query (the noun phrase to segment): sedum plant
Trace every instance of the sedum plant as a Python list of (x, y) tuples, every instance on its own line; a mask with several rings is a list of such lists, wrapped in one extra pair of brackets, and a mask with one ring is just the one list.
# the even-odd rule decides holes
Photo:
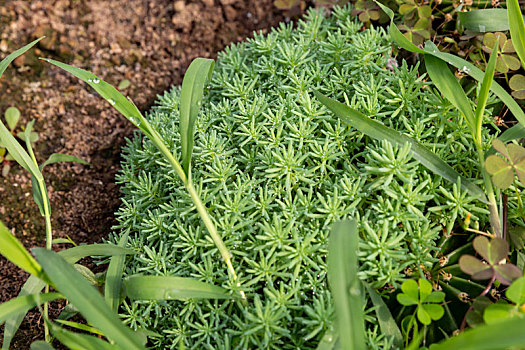
[[(221, 53), (195, 124), (194, 148), (189, 159), (185, 138), (184, 95), (178, 87), (164, 94), (146, 118), (133, 121), (149, 138), (135, 137), (124, 151), (124, 163), (117, 180), (122, 184), (123, 204), (117, 215), (119, 223), (113, 242), (129, 234), (128, 246), (140, 252), (126, 259), (126, 275), (139, 273), (188, 277), (246, 294), (246, 300), (123, 303), (122, 318), (132, 327), (154, 327), (161, 336), (152, 340), (154, 348), (175, 348), (182, 345), (192, 349), (262, 348), (277, 349), (314, 349), (335, 325), (332, 298), (327, 286), (327, 239), (332, 223), (349, 217), (359, 221), (359, 277), (371, 288), (400, 287), (409, 269), (423, 275), (436, 263), (440, 233), (451, 234), (460, 224), (461, 219), (468, 219), (481, 228), (489, 222), (488, 212), (476, 199), (483, 191), (465, 178), (456, 183), (455, 170), (450, 184), (411, 157), (415, 144), (394, 145), (374, 140), (349, 127), (329, 113), (311, 93), (314, 88), (374, 117), (376, 122), (404, 132), (431, 149), (470, 178), (479, 177), (475, 162), (476, 150), (472, 150), (469, 127), (447, 101), (426, 86), (425, 78), (404, 63), (397, 69), (393, 63), (387, 34), (380, 28), (359, 32), (360, 26), (351, 16), (351, 7), (335, 9), (330, 19), (312, 10), (295, 30), (286, 24), (267, 35), (257, 34), (245, 43), (234, 45)], [(366, 303), (367, 343), (374, 348), (390, 348), (391, 338), (376, 334), (378, 322)], [(226, 259), (237, 272), (238, 281), (234, 279), (221, 251), (208, 235), (210, 225), (202, 221), (203, 207), (231, 256)], [(204, 206), (199, 209), (184, 180), (189, 178)], [(481, 135), (488, 138), (487, 119), (479, 118)], [(153, 141), (145, 128), (146, 122), (159, 133)], [(173, 168), (174, 161), (183, 164), (186, 178)], [(166, 160), (166, 151), (158, 147), (160, 140), (174, 158)], [(94, 86), (89, 74), (80, 77)], [(116, 101), (101, 93), (114, 106)]]

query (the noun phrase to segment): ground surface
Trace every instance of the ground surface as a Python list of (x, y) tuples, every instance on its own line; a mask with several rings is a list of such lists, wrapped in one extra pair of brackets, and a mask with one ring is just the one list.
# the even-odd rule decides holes
[[(47, 38), (39, 43), (36, 49), (16, 60), (0, 81), (0, 114), (9, 106), (17, 106), (22, 113), (22, 125), (33, 119), (41, 140), (36, 145), (38, 160), (42, 162), (51, 154), (56, 152), (72, 154), (87, 160), (90, 166), (63, 164), (48, 166), (44, 174), (47, 179), (53, 211), (54, 237), (70, 237), (77, 243), (98, 242), (109, 233), (114, 222), (113, 214), (119, 205), (119, 191), (113, 179), (120, 163), (119, 154), (126, 137), (132, 134), (134, 127), (84, 84), (53, 67), (38, 60), (39, 56), (54, 58), (90, 70), (114, 85), (127, 78), (132, 84), (122, 92), (132, 97), (141, 110), (147, 110), (157, 95), (172, 85), (181, 83), (184, 70), (195, 57), (215, 57), (216, 53), (230, 43), (241, 40), (257, 29), (265, 31), (283, 19), (281, 13), (272, 4), (274, 0), (148, 0), (84, 0), (0, 1), (0, 58), (44, 34)], [(45, 245), (43, 222), (32, 199), (29, 176), (19, 167), (14, 165), (7, 178), (0, 177), (0, 218), (28, 248)], [(27, 276), (0, 256), (0, 303), (16, 296)], [(42, 323), (37, 313), (31, 313), (26, 319), (12, 348), (27, 349), (32, 341), (42, 337)], [(54, 305), (55, 314), (60, 306)]]

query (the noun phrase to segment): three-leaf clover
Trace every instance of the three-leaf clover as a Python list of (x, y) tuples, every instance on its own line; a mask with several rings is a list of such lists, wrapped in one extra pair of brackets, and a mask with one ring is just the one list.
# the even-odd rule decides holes
[(506, 297), (515, 305), (502, 302), (500, 302), (491, 305), (486, 308), (483, 317), (485, 323), (492, 324), (508, 318), (519, 316), (525, 316), (525, 277), (520, 277), (513, 282), (506, 291)]
[(492, 175), (492, 179), (495, 186), (501, 189), (507, 189), (513, 183), (514, 177), (514, 171), (515, 171), (520, 181), (525, 184), (525, 148), (512, 143), (506, 146), (503, 142), (498, 139), (494, 139), (492, 143), (494, 149), (506, 159), (504, 159), (496, 155), (492, 155), (488, 156), (485, 162), (485, 168), (488, 173)]
[(425, 325), (429, 325), (432, 320), (437, 321), (444, 315), (444, 308), (439, 303), (443, 302), (446, 293), (439, 291), (433, 291), (431, 283), (425, 279), (419, 279), (417, 283), (415, 280), (407, 280), (401, 285), (402, 293), (397, 294), (397, 299), (400, 304), (406, 306), (417, 305), (416, 313), (419, 321)]
[(459, 265), (462, 271), (470, 275), (473, 279), (480, 280), (484, 280), (493, 278), (505, 285), (510, 285), (512, 281), (522, 276), (521, 270), (517, 266), (505, 262), (509, 252), (509, 246), (506, 240), (499, 238), (495, 238), (490, 241), (485, 236), (477, 236), (473, 242), (473, 246), (476, 251), (485, 261), (482, 261), (471, 255), (463, 255), (459, 260)]
[(519, 59), (513, 54), (516, 52), (511, 39), (507, 39), (506, 34), (499, 32), (494, 33), (488, 33), (484, 35), (482, 50), (490, 54), (497, 41), (498, 45), (498, 48), (496, 66), (496, 71), (502, 73), (506, 73), (510, 70), (516, 70), (521, 67), (521, 63)]

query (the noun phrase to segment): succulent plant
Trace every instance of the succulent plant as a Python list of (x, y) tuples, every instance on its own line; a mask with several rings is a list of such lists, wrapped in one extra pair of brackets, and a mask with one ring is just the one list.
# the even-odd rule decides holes
[[(373, 287), (400, 286), (405, 279), (405, 268), (423, 272), (437, 262), (437, 241), (443, 226), (456, 227), (456, 220), (477, 211), (476, 200), (429, 172), (411, 157), (410, 146), (398, 147), (385, 142), (376, 142), (340, 122), (311, 95), (314, 88), (355, 108), (431, 147), (442, 157), (471, 177), (480, 176), (469, 160), (475, 157), (467, 139), (468, 127), (451, 105), (432, 90), (414, 67), (392, 65), (391, 46), (383, 29), (360, 30), (361, 24), (351, 17), (351, 7), (335, 8), (331, 17), (312, 11), (293, 28), (286, 24), (266, 35), (256, 34), (246, 42), (233, 45), (220, 54), (195, 129), (195, 145), (191, 168), (194, 185), (213, 217), (239, 274), (240, 286), (232, 281), (213, 242), (208, 239), (204, 228), (183, 185), (151, 143), (137, 135), (124, 150), (124, 160), (117, 181), (122, 184), (123, 201), (117, 216), (119, 233), (130, 232), (129, 246), (140, 252), (126, 262), (126, 274), (146, 274), (188, 276), (232, 290), (245, 290), (248, 302), (234, 301), (141, 302), (125, 304), (122, 316), (133, 327), (155, 328), (161, 335), (153, 345), (157, 348), (177, 348), (182, 341), (190, 349), (262, 348), (273, 349), (315, 349), (324, 333), (332, 327), (334, 309), (327, 285), (326, 268), (327, 238), (333, 222), (352, 217), (360, 223), (359, 277)], [(181, 154), (179, 124), (180, 88), (175, 88), (164, 94), (148, 116), (175, 155)], [(391, 345), (390, 339), (374, 335), (378, 322), (370, 315), (367, 322), (368, 341), (374, 348)], [(476, 223), (482, 226), (489, 222), (482, 209)]]

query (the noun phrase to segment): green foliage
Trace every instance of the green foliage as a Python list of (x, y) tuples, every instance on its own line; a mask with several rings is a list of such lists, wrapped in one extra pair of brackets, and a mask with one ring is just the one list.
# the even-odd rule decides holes
[[(485, 207), (463, 189), (473, 177), (479, 183), (479, 172), (471, 160), (476, 154), (470, 145), (469, 127), (452, 105), (429, 88), (423, 77), (404, 63), (393, 68), (390, 47), (383, 29), (358, 32), (360, 25), (351, 19), (351, 8), (336, 8), (330, 19), (310, 11), (306, 21), (300, 21), (296, 30), (284, 25), (266, 36), (258, 34), (247, 42), (232, 46), (220, 55), (195, 125), (195, 143), (191, 166), (193, 183), (210, 213), (238, 271), (240, 286), (232, 282), (213, 242), (206, 238), (206, 228), (192, 209), (194, 204), (185, 187), (152, 142), (137, 136), (124, 151), (123, 169), (118, 177), (124, 195), (123, 204), (117, 215), (122, 233), (129, 232), (128, 246), (140, 251), (126, 262), (126, 275), (142, 273), (196, 278), (234, 292), (242, 290), (247, 294), (247, 303), (231, 300), (216, 302), (123, 303), (124, 320), (132, 327), (155, 327), (166, 336), (152, 341), (155, 348), (177, 347), (182, 342), (189, 348), (248, 348), (314, 349), (333, 324), (333, 309), (325, 275), (328, 229), (336, 221), (354, 217), (359, 223), (359, 277), (374, 288), (402, 285), (405, 269), (424, 272), (436, 262), (437, 241), (443, 224), (456, 231), (459, 221), (469, 217), (482, 227), (488, 223)], [(410, 157), (413, 147), (376, 141), (349, 127), (331, 115), (310, 93), (314, 89), (341, 102), (385, 125), (413, 138), (446, 161), (455, 172), (464, 174), (465, 182), (457, 183), (457, 176), (451, 176), (452, 183), (447, 183)], [(181, 155), (180, 124), (180, 90), (176, 88), (163, 96), (147, 117), (173, 154)], [(366, 338), (369, 344), (391, 344), (391, 338), (382, 337), (372, 311), (366, 318)], [(483, 115), (481, 133), (487, 139), (490, 120)]]

